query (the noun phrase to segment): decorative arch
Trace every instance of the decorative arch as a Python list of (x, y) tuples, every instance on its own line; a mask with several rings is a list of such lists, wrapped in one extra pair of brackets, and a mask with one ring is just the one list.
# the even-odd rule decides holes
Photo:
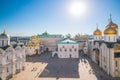
[(95, 55), (95, 62), (99, 65), (100, 60), (99, 62), (99, 60), (100, 52), (98, 48), (94, 48), (93, 50), (95, 54), (94, 57)]

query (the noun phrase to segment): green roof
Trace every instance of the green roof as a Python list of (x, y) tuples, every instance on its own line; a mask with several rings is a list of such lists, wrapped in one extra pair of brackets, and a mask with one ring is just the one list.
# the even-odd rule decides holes
[(62, 40), (57, 44), (77, 44), (77, 42), (69, 38), (67, 38)]
[(45, 33), (39, 34), (38, 33), (37, 38), (63, 38), (63, 36), (62, 35), (52, 34), (48, 34), (47, 32), (43, 32)]

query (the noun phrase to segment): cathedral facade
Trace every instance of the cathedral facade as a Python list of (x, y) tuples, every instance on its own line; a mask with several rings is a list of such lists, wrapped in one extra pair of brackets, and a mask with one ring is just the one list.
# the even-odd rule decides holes
[(90, 57), (95, 63), (99, 65), (100, 68), (104, 70), (107, 74), (113, 77), (120, 77), (120, 41), (118, 37), (118, 25), (114, 23), (113, 22), (111, 17), (110, 16), (110, 20), (109, 22), (105, 27), (104, 31), (103, 32), (104, 36), (102, 36), (102, 32), (99, 28), (98, 30), (98, 26), (97, 29), (93, 32), (94, 38), (94, 39), (89, 41), (88, 44), (88, 52), (90, 53), (88, 53)]
[(25, 46), (27, 47), (26, 50), (26, 55), (28, 56), (37, 55), (35, 54), (40, 54), (41, 53), (40, 50), (40, 41), (36, 36), (32, 36), (28, 41), (27, 40)]
[(9, 35), (7, 35), (5, 31), (1, 34), (0, 35), (0, 80), (7, 80), (12, 77), (13, 77), (14, 74), (19, 73), (22, 69), (23, 71), (25, 67), (26, 55), (26, 47), (21, 45), (10, 45), (10, 39)]

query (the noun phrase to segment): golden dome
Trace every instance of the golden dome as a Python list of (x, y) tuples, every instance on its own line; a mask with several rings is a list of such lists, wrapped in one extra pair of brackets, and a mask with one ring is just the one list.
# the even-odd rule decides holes
[(118, 25), (112, 22), (112, 16), (111, 18), (112, 15), (110, 13), (110, 19), (109, 24), (105, 26), (105, 28), (106, 30), (109, 26), (110, 24), (112, 28), (117, 29), (118, 29)]
[(97, 28), (93, 33), (93, 35), (102, 35), (102, 32)]
[(106, 26), (105, 27), (106, 30), (109, 26), (110, 24), (112, 28), (117, 29), (118, 29), (118, 25), (116, 24), (111, 21), (110, 21), (108, 25)]
[(105, 35), (113, 34), (117, 34), (117, 33), (116, 29), (112, 28), (111, 24), (110, 26), (109, 24), (108, 28), (105, 29), (104, 32)]
[(98, 28), (98, 24), (95, 25), (97, 25), (97, 29), (93, 32), (93, 35), (102, 35), (102, 33)]

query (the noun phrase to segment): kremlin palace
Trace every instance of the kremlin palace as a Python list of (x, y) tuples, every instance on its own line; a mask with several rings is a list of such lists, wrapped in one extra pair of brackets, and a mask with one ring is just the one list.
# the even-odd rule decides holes
[(29, 37), (31, 38), (24, 43), (19, 42), (11, 42), (10, 40), (10, 36), (6, 33), (5, 29), (0, 35), (0, 80), (5, 80), (9, 79), (18, 73), (19, 73), (25, 69), (26, 69), (25, 65), (26, 61), (26, 57), (30, 57), (34, 55), (38, 55), (39, 56), (44, 55), (45, 52), (50, 52), (47, 54), (51, 53), (52, 57), (50, 58), (56, 57), (61, 59), (62, 58), (75, 58), (79, 59), (79, 55), (81, 54), (81, 51), (87, 56), (105, 72), (110, 76), (115, 77), (120, 77), (120, 41), (118, 33), (119, 33), (118, 26), (118, 25), (113, 22), (111, 16), (108, 24), (104, 27), (104, 31), (101, 31), (98, 26), (98, 24), (96, 29), (93, 33), (93, 39), (86, 38), (87, 40), (80, 39), (78, 35), (77, 38), (77, 39), (71, 37), (71, 35), (64, 36), (60, 34), (49, 34), (46, 30), (44, 33), (36, 35)]

